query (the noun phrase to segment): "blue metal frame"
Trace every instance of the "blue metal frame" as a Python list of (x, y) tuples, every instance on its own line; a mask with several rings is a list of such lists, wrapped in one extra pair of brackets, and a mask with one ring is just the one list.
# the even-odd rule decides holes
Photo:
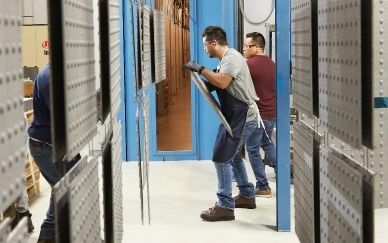
[(277, 82), (276, 86), (277, 94), (276, 98), (277, 106), (277, 127), (276, 132), (277, 160), (278, 162), (277, 169), (277, 231), (290, 231), (290, 222), (291, 218), (290, 211), (290, 130), (290, 51), (291, 47), (290, 32), (291, 25), (290, 20), (290, 0), (276, 0), (276, 10), (275, 14), (276, 22), (276, 72)]

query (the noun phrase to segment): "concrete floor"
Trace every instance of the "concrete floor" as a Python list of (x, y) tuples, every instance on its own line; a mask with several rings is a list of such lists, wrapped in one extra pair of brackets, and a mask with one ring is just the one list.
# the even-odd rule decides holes
[[(269, 199), (257, 198), (257, 209), (252, 210), (242, 209), (235, 209), (236, 221), (210, 223), (202, 221), (199, 217), (200, 212), (214, 205), (215, 200), (216, 182), (215, 171), (211, 161), (192, 161), (190, 162), (152, 162), (150, 168), (150, 192), (151, 214), (151, 226), (146, 221), (144, 227), (141, 223), (140, 205), (138, 181), (138, 169), (136, 163), (123, 163), (123, 176), (124, 190), (123, 194), (124, 210), (124, 243), (216, 243), (243, 242), (288, 243), (299, 242), (294, 231), (280, 233), (275, 231), (276, 221), (275, 211), (276, 207), (276, 196)], [(30, 205), (36, 230), (31, 235), (30, 242), (36, 242), (39, 233), (39, 229), (48, 205), (48, 198), (50, 194), (50, 189), (47, 183), (42, 179), (41, 193), (37, 199)], [(388, 226), (388, 209), (377, 209), (375, 216), (376, 238), (375, 242), (380, 243), (386, 242), (386, 230)], [(269, 169), (267, 174), (272, 188), (275, 190), (273, 169)], [(291, 206), (292, 230), (294, 227), (293, 205)], [(254, 178), (250, 172), (251, 182)], [(147, 214), (145, 209), (145, 217), (147, 220)]]

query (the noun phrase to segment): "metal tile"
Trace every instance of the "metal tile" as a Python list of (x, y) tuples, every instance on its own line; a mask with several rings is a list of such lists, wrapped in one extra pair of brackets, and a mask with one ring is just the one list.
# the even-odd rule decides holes
[[(377, 108), (375, 103), (375, 107), (373, 113), (373, 130), (374, 146), (373, 151), (368, 151), (368, 168), (376, 172), (375, 189), (375, 207), (377, 208), (388, 207), (388, 163), (386, 162), (388, 159), (388, 138), (387, 134), (388, 128), (388, 109), (381, 107)], [(388, 73), (386, 67), (388, 60), (388, 55), (385, 54), (388, 50), (388, 28), (387, 24), (388, 14), (388, 2), (386, 1), (374, 0), (373, 17), (373, 43), (374, 47), (373, 54), (373, 72), (372, 72), (374, 84), (373, 97), (388, 97)]]
[(55, 160), (61, 160), (65, 155), (68, 160), (72, 158), (92, 139), (96, 132), (97, 114), (95, 79), (94, 32), (93, 13), (94, 15), (93, 2), (86, 0), (63, 0), (56, 2), (50, 1), (49, 12), (50, 23), (49, 28), (51, 44), (50, 56), (52, 76), (53, 80), (52, 85), (53, 100), (54, 140), (54, 148)]
[(311, 0), (292, 0), (291, 17), (291, 22), (292, 54), (292, 83), (293, 103), (296, 109), (310, 117), (314, 116), (313, 115), (313, 71), (312, 48), (312, 36), (311, 32), (312, 28), (311, 4)]
[[(29, 237), (27, 223), (27, 217), (24, 217), (17, 225), (8, 236), (7, 241), (7, 243), (28, 243), (29, 241)], [(1, 243), (1, 239), (0, 241)]]
[(24, 110), (23, 97), (22, 67), (21, 42), (21, 14), (22, 8), (20, 0), (7, 0), (2, 2), (2, 6), (0, 9), (0, 101), (0, 152), (1, 156), (0, 163), (0, 212), (5, 210), (21, 193), (24, 188), (24, 175), (25, 151), (24, 147), (25, 125), (23, 114)]
[(369, 171), (334, 147), (329, 148), (331, 149), (321, 148), (320, 157), (320, 193), (321, 199), (320, 203), (321, 213), (321, 242), (373, 242), (373, 203), (368, 203), (373, 201), (373, 173)]
[[(101, 242), (101, 233), (100, 210), (99, 182), (98, 161), (97, 157), (91, 158), (86, 157), (81, 159), (76, 166), (79, 171), (77, 171), (77, 175), (72, 178), (68, 178), (69, 182), (70, 222), (71, 242)], [(69, 176), (72, 174), (73, 170), (67, 175)]]
[(140, 63), (139, 68), (140, 66), (141, 82), (141, 88), (146, 89), (151, 83), (151, 76), (152, 72), (151, 67), (152, 67), (151, 62), (151, 46), (150, 23), (150, 8), (146, 5), (142, 5), (138, 7), (138, 21), (139, 19), (138, 28), (140, 54), (139, 52), (140, 57), (139, 59)]
[(294, 187), (295, 209), (295, 230), (299, 240), (303, 243), (308, 243), (319, 242), (319, 234), (320, 230), (319, 219), (320, 212), (319, 205), (319, 145), (321, 142), (321, 135), (310, 126), (303, 121), (300, 121), (294, 125), (293, 130), (294, 152), (295, 150), (294, 161)]
[(151, 32), (153, 35), (152, 46), (153, 54), (152, 65), (154, 80), (155, 83), (162, 81), (166, 79), (166, 47), (165, 24), (165, 17), (162, 11), (154, 9), (153, 11), (152, 20), (153, 27)]
[(326, 126), (329, 132), (354, 147), (359, 148), (362, 144), (362, 88), (362, 43), (361, 0), (338, 0), (332, 1), (327, 0), (323, 1), (318, 1), (318, 16), (319, 74), (319, 115), (324, 126)]
[(114, 205), (113, 203), (114, 227), (114, 234), (115, 242), (122, 242), (123, 232), (123, 206), (122, 183), (122, 161), (121, 156), (122, 152), (121, 139), (121, 123), (116, 123), (113, 128), (112, 149), (112, 163), (113, 185), (113, 199)]
[(11, 231), (10, 222), (11, 224), (11, 219), (9, 218), (5, 218), (4, 220), (0, 222), (0, 243), (7, 243), (7, 238), (9, 234)]
[(294, 149), (295, 153), (294, 158), (294, 188), (295, 210), (295, 230), (298, 237), (301, 242), (314, 242), (314, 219), (313, 215), (314, 211), (313, 194), (314, 190), (313, 185), (313, 138), (312, 134), (307, 132), (297, 123), (294, 126)]
[(121, 77), (120, 68), (121, 70), (120, 57), (121, 53), (120, 48), (120, 17), (119, 0), (109, 0), (109, 7), (110, 29), (110, 65), (111, 73), (110, 71), (111, 93), (111, 103), (112, 109), (111, 109), (114, 122), (119, 118), (117, 118), (121, 103), (120, 96), (120, 87)]

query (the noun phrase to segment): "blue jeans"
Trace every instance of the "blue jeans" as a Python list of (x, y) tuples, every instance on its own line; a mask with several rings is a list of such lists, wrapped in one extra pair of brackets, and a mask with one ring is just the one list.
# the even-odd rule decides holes
[(234, 174), (241, 196), (242, 195), (249, 198), (255, 197), (255, 192), (253, 184), (248, 182), (248, 178), (245, 166), (243, 161), (241, 157), (241, 150), (243, 146), (258, 126), (257, 118), (253, 120), (246, 123), (243, 130), (242, 137), (235, 155), (233, 159), (226, 163), (214, 163), (216, 168), (218, 183), (218, 189), (217, 196), (218, 198), (217, 205), (221, 207), (226, 208), (234, 209), (235, 205), (234, 201), (232, 197), (232, 179)]
[(260, 152), (260, 147), (264, 150), (265, 154), (268, 159), (270, 166), (276, 169), (276, 149), (270, 138), (271, 138), (276, 119), (274, 118), (272, 119), (267, 119), (263, 121), (267, 135), (264, 132), (264, 127), (256, 128), (251, 137), (247, 140), (246, 145), (248, 154), (252, 169), (254, 173), (256, 180), (256, 188), (261, 190), (265, 190), (269, 188), (268, 181), (265, 172), (265, 166), (261, 157)]
[[(35, 161), (39, 168), (41, 173), (46, 180), (52, 188), (63, 176), (63, 166), (62, 162), (54, 163), (52, 159), (52, 147), (47, 145), (48, 146), (36, 146), (29, 144), (30, 152)], [(46, 218), (42, 223), (40, 232), (39, 239), (55, 239), (55, 205), (53, 192), (51, 192), (49, 208), (46, 214)], [(66, 164), (66, 172), (75, 165), (79, 158), (77, 158)]]

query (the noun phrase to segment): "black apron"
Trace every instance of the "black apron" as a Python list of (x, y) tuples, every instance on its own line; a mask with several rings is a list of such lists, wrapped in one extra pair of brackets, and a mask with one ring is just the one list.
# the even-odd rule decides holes
[(227, 90), (223, 89), (216, 88), (217, 95), (220, 101), (221, 111), (225, 117), (230, 126), (232, 130), (233, 137), (232, 138), (228, 132), (222, 124), (219, 127), (217, 137), (214, 145), (213, 152), (213, 156), (212, 161), (219, 163), (225, 163), (229, 162), (233, 158), (237, 151), (241, 138), (242, 134), (246, 121), (247, 113), (249, 106), (244, 102), (236, 98), (227, 92)]

